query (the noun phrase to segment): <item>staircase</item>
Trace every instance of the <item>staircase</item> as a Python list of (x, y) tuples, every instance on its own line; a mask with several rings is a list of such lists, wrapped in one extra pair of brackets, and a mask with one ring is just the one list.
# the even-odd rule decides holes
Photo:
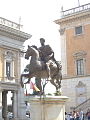
[(79, 110), (81, 108), (82, 109), (84, 113), (86, 113), (88, 108), (90, 108), (90, 98), (88, 99), (82, 103), (75, 107), (75, 110)]

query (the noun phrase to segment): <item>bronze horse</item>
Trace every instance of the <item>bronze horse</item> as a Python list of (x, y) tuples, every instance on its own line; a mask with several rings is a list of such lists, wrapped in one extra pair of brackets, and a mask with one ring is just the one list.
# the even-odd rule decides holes
[[(47, 79), (48, 81), (48, 77), (47, 70), (46, 70), (44, 61), (41, 61), (40, 59), (39, 52), (36, 46), (28, 46), (28, 48), (25, 55), (25, 59), (29, 59), (30, 55), (31, 57), (29, 68), (29, 73), (27, 74), (21, 74), (21, 85), (23, 88), (23, 84), (24, 84), (22, 80), (23, 77), (29, 78), (27, 82), (31, 81), (30, 80), (30, 78), (35, 77), (43, 79)], [(53, 60), (51, 60), (50, 71), (52, 80), (51, 78), (50, 82), (56, 87), (56, 91), (60, 91), (59, 90), (61, 87), (61, 78), (62, 80), (61, 68), (59, 69), (58, 70), (57, 66)]]

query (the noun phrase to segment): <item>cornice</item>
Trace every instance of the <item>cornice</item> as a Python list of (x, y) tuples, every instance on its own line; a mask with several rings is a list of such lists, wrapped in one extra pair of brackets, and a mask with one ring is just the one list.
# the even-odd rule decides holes
[(70, 79), (81, 78), (90, 77), (90, 74), (86, 75), (82, 75), (76, 76), (62, 76), (62, 80), (66, 80)]
[(30, 34), (23, 32), (19, 30), (17, 30), (13, 28), (0, 24), (0, 35), (5, 35), (3, 36), (9, 37), (13, 39), (15, 39), (19, 41), (26, 42), (24, 41), (32, 37)]
[(81, 57), (81, 59), (86, 57), (87, 53), (84, 51), (77, 51), (79, 52), (75, 52), (73, 55), (74, 59), (80, 59)]
[(3, 89), (6, 90), (13, 90), (17, 91), (19, 89), (20, 85), (17, 83), (5, 82), (0, 82), (0, 89), (3, 90)]
[(23, 47), (23, 42), (20, 41), (20, 42), (16, 40), (10, 39), (7, 40), (1, 37), (0, 38), (0, 48), (5, 48), (10, 49), (14, 48), (13, 49), (23, 50), (24, 46)]
[(90, 18), (90, 10), (88, 11), (83, 11), (69, 15), (63, 17), (57, 20), (55, 20), (55, 23), (61, 25), (69, 23), (74, 22), (78, 20)]

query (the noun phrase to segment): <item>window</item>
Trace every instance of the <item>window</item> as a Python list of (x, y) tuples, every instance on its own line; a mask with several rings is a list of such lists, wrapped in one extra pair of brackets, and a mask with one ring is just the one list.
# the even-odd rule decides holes
[(6, 76), (9, 77), (11, 76), (11, 63), (10, 62), (6, 62)]
[(76, 60), (76, 63), (77, 75), (83, 75), (84, 73), (84, 66), (83, 59), (78, 59), (80, 60)]
[(82, 34), (82, 26), (77, 26), (79, 27), (75, 27), (75, 35), (78, 35)]
[(10, 80), (14, 80), (14, 76), (15, 78), (14, 73), (14, 67), (15, 55), (12, 51), (8, 50), (6, 52), (5, 50), (4, 59), (4, 77), (6, 81)]

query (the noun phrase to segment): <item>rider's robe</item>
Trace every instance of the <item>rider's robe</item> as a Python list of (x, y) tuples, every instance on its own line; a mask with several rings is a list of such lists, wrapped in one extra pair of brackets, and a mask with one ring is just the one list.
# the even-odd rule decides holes
[(54, 53), (52, 49), (49, 45), (45, 45), (43, 46), (42, 46), (39, 48), (40, 52), (40, 57), (42, 61), (47, 62), (47, 59), (46, 58), (53, 53)]

